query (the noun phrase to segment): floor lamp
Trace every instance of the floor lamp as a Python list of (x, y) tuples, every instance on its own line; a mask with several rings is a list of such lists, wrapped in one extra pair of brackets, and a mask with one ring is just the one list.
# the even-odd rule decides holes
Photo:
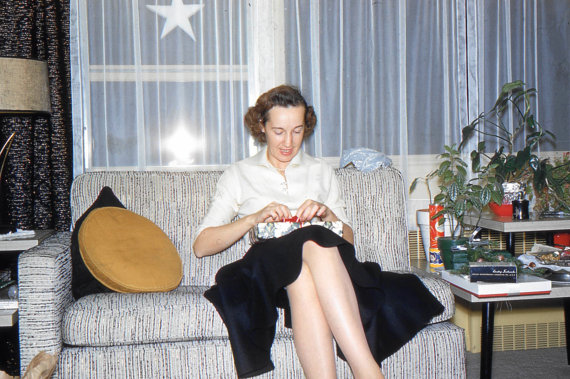
[[(11, 116), (41, 114), (39, 113), (49, 114), (51, 110), (49, 87), (48, 67), (46, 62), (32, 59), (28, 59), (5, 57), (0, 57), (0, 116)], [(0, 153), (0, 235), (16, 229), (2, 221), (4, 200), (2, 196), (1, 183), (4, 168), (10, 149), (13, 140), (17, 132), (17, 125), (16, 129), (2, 145)]]

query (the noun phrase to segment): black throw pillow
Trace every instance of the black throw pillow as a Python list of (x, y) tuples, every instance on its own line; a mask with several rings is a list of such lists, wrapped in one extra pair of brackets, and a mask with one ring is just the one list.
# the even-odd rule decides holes
[(93, 203), (76, 222), (72, 233), (71, 244), (72, 272), (72, 292), (73, 296), (76, 300), (84, 296), (91, 294), (111, 291), (99, 282), (91, 273), (84, 263), (80, 253), (78, 238), (79, 231), (83, 222), (90, 212), (98, 208), (105, 207), (113, 207), (126, 208), (116, 196), (110, 187), (104, 186), (100, 192), (97, 198)]

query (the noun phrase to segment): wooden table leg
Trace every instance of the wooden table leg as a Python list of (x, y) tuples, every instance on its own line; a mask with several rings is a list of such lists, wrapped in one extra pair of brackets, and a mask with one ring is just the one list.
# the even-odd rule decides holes
[(494, 321), (495, 302), (486, 302), (482, 304), (482, 317), (481, 340), (481, 352), (480, 375), (481, 379), (491, 379), (492, 363), (493, 343)]

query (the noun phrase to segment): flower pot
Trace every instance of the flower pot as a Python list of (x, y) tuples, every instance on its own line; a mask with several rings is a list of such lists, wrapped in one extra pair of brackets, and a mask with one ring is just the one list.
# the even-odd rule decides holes
[[(440, 251), (444, 264), (446, 270), (454, 269), (455, 264), (459, 263), (455, 256), (454, 258), (455, 253), (452, 249), (458, 246), (466, 246), (468, 243), (468, 238), (464, 237), (457, 238), (445, 237), (439, 237), (438, 240), (438, 247)], [(466, 255), (466, 253), (463, 254)]]
[(489, 206), (492, 212), (496, 215), (502, 217), (512, 217), (513, 213), (513, 208), (512, 203), (508, 204), (502, 204), (500, 205), (494, 202), (489, 202)]
[(430, 218), (428, 209), (420, 209), (416, 211), (417, 223), (419, 227), (423, 246), (426, 259), (429, 262), (430, 235)]
[(502, 185), (504, 193), (502, 204), (500, 205), (496, 203), (492, 202), (489, 203), (489, 207), (494, 214), (501, 217), (513, 217), (513, 207), (512, 203), (514, 200), (518, 200), (523, 192), (523, 187), (520, 183), (512, 182), (503, 182)]

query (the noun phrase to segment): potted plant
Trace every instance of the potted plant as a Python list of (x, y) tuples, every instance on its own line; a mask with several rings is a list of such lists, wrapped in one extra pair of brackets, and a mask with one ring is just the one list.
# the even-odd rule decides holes
[(422, 180), (426, 182), (431, 200), (431, 192), (429, 188), (429, 181), (438, 180), (439, 193), (433, 199), (433, 203), (440, 206), (439, 211), (431, 217), (435, 219), (439, 218), (440, 225), (447, 221), (450, 225), (450, 236), (438, 238), (438, 246), (443, 257), (445, 268), (453, 268), (452, 247), (460, 245), (467, 245), (468, 239), (463, 236), (468, 227), (464, 221), (466, 214), (478, 212), (491, 200), (493, 190), (491, 186), (483, 187), (477, 183), (477, 178), (470, 179), (467, 174), (468, 165), (461, 157), (456, 145), (449, 146), (445, 145), (443, 153), (437, 156), (441, 161), (437, 169), (429, 173), (424, 178), (417, 178), (410, 184), (410, 192), (414, 191), (418, 182)]
[[(522, 81), (519, 80), (507, 83), (503, 86), (493, 107), (488, 111), (481, 114), (462, 130), (462, 140), (459, 146), (459, 151), (463, 148), (473, 135), (478, 134), (496, 139), (497, 146), (491, 154), (487, 150), (487, 144), (485, 140), (479, 142), (476, 149), (470, 153), (472, 172), (477, 176), (479, 185), (489, 190), (491, 195), (490, 206), (495, 213), (507, 215), (512, 215), (512, 201), (523, 194), (530, 199), (535, 195), (542, 196), (543, 192), (555, 197), (562, 193), (565, 183), (568, 183), (568, 165), (554, 166), (546, 159), (540, 159), (534, 152), (539, 142), (549, 137), (555, 138), (553, 134), (543, 128), (532, 113), (530, 98), (536, 94), (535, 88), (526, 88)], [(506, 113), (508, 109), (512, 109), (512, 121), (515, 125), (512, 131), (507, 127)], [(521, 134), (526, 131), (527, 135), (521, 148), (515, 152), (515, 145)], [(500, 205), (504, 205), (506, 211), (501, 209)], [(560, 174), (566, 169), (566, 175)]]
[(533, 183), (534, 196), (536, 197), (534, 210), (540, 214), (555, 214), (570, 215), (570, 152), (565, 152), (561, 157), (553, 159), (552, 163), (547, 159), (540, 160), (534, 172)]

